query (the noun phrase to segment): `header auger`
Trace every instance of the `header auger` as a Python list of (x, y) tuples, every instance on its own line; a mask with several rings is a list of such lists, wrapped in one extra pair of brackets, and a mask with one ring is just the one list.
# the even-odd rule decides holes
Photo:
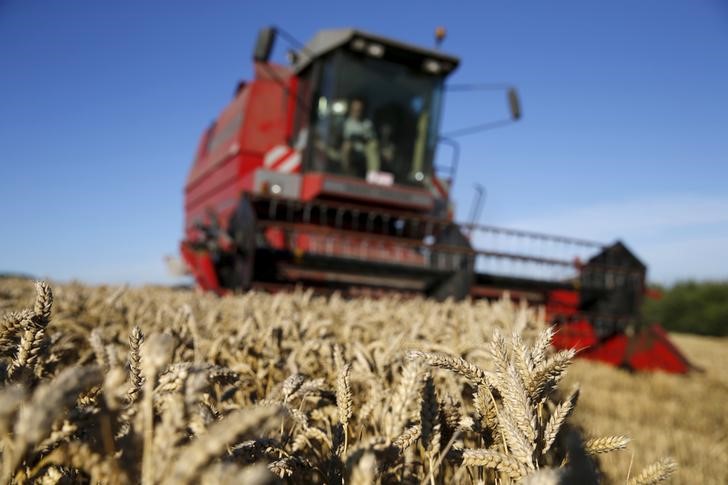
[[(255, 79), (239, 83), (232, 101), (203, 135), (185, 186), (185, 237), (180, 247), (184, 260), (201, 288), (220, 294), (255, 286), (273, 289), (297, 284), (356, 293), (400, 292), (426, 295), (435, 298), (498, 298), (504, 293), (546, 307), (547, 315), (559, 328), (555, 344), (582, 348), (582, 355), (637, 369), (658, 368), (673, 372), (685, 372), (689, 365), (659, 329), (641, 326), (639, 309), (645, 290), (646, 266), (620, 242), (607, 245), (578, 239), (474, 224), (455, 224), (450, 196), (457, 163), (457, 144), (452, 162), (446, 166), (435, 165), (435, 151), (439, 143), (454, 144), (438, 132), (446, 78), (458, 67), (459, 59), (437, 50), (422, 48), (353, 29), (322, 30), (307, 45), (289, 55), (289, 67), (269, 62), (278, 30), (269, 28), (261, 30), (254, 51)], [(515, 89), (506, 86), (512, 121), (520, 118), (520, 106)], [(641, 328), (641, 333), (627, 339), (626, 329)]]

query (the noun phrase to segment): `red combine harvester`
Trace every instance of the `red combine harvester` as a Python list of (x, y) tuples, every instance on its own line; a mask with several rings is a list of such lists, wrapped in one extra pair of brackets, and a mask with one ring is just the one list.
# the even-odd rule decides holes
[[(182, 257), (201, 288), (221, 294), (254, 286), (274, 288), (296, 284), (353, 292), (398, 292), (423, 294), (436, 298), (498, 298), (507, 290), (512, 297), (545, 306), (548, 318), (558, 325), (555, 346), (583, 348), (579, 355), (637, 369), (660, 369), (671, 372), (687, 372), (689, 365), (659, 327), (640, 326), (639, 308), (645, 291), (646, 267), (620, 242), (608, 245), (578, 239), (474, 224), (455, 225), (449, 194), (457, 163), (457, 144), (438, 133), (446, 77), (459, 65), (456, 57), (352, 29), (322, 31), (297, 51), (290, 51), (289, 67), (269, 62), (275, 37), (281, 35), (294, 42), (284, 31), (268, 28), (261, 30), (254, 50), (255, 79), (239, 84), (232, 101), (203, 135), (185, 186), (185, 238), (181, 245)], [(453, 161), (445, 167), (435, 165), (435, 151), (440, 142), (453, 148)], [(507, 89), (512, 120), (521, 114), (515, 90)]]

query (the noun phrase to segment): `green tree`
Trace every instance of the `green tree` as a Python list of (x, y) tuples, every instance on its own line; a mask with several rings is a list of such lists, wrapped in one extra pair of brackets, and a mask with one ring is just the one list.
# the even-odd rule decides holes
[(643, 307), (643, 314), (648, 322), (659, 322), (667, 329), (673, 331), (715, 336), (728, 336), (728, 282), (719, 282), (709, 281), (703, 282), (685, 281), (668, 288), (658, 286), (652, 287), (662, 292), (662, 297), (658, 299), (647, 299)]

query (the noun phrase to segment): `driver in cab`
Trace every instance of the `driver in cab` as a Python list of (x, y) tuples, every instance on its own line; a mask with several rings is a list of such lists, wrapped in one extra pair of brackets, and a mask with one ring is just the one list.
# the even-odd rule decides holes
[(342, 163), (345, 172), (363, 175), (367, 173), (379, 170), (379, 162), (378, 145), (372, 121), (364, 118), (364, 101), (360, 98), (352, 98), (347, 115), (343, 126)]

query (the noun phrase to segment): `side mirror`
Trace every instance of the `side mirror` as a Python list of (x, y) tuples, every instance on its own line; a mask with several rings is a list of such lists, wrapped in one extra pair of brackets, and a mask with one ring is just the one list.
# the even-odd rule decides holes
[(512, 120), (515, 121), (520, 119), (522, 115), (521, 110), (520, 102), (518, 94), (515, 88), (509, 88), (507, 94), (508, 102), (510, 110)]
[(253, 55), (253, 60), (256, 62), (267, 62), (270, 58), (276, 36), (276, 31), (275, 27), (266, 27), (259, 31)]

